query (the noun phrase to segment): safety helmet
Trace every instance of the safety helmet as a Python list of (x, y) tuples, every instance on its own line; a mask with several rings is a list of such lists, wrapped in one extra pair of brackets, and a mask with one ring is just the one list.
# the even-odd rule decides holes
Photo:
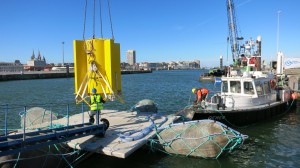
[(193, 88), (192, 91), (193, 94), (196, 90), (196, 88)]
[(96, 93), (98, 91), (94, 88), (92, 88), (92, 93)]

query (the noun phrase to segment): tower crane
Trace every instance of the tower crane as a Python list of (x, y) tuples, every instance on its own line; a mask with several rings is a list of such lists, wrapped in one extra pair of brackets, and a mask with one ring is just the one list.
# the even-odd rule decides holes
[(227, 15), (228, 19), (229, 35), (229, 39), (230, 39), (232, 55), (234, 64), (237, 64), (239, 60), (240, 48), (239, 44), (239, 40), (243, 40), (243, 37), (239, 37), (238, 34), (237, 30), (236, 21), (235, 13), (234, 4), (232, 0), (227, 0)]

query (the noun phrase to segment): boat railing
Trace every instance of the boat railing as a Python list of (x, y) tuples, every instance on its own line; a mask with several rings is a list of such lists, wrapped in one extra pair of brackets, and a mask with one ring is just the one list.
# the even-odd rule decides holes
[[(82, 106), (82, 123), (80, 123), (80, 112), (78, 117), (73, 118), (73, 116), (70, 117), (71, 112), (69, 103), (64, 110), (65, 111), (59, 115), (64, 115), (62, 116), (54, 115), (55, 108), (54, 104), (49, 108), (45, 108), (50, 106), (48, 104), (43, 107), (35, 105), (21, 107), (16, 105), (14, 106), (3, 105), (5, 106), (0, 105), (0, 118), (3, 120), (0, 120), (1, 126), (4, 119), (4, 128), (0, 136), (0, 157), (7, 155), (13, 155), (22, 152), (33, 150), (51, 145), (64, 142), (83, 137), (92, 135), (96, 135), (103, 136), (109, 125), (109, 121), (105, 119), (101, 119), (101, 125), (99, 119), (99, 111), (97, 111), (96, 118), (96, 124), (91, 123), (88, 121), (84, 123), (84, 112), (83, 103), (80, 109)], [(11, 127), (18, 127), (18, 119), (17, 114), (18, 110), (20, 110), (19, 114), (21, 118), (20, 122), (22, 127), (14, 129)], [(66, 105), (60, 106), (60, 104), (55, 105), (62, 107)], [(3, 116), (2, 110), (4, 113), (4, 117)]]

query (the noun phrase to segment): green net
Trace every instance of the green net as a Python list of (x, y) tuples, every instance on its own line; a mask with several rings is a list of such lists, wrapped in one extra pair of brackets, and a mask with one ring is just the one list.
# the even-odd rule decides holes
[[(29, 127), (41, 124), (47, 122), (50, 124), (51, 119), (56, 121), (57, 117), (56, 113), (50, 111), (40, 107), (33, 107), (27, 110), (26, 111), (26, 121), (25, 119), (26, 128)], [(25, 114), (24, 111), (21, 115), (21, 125), (22, 129), (24, 125)], [(52, 114), (52, 119), (51, 117)]]
[(216, 159), (224, 153), (232, 150), (236, 147), (243, 143), (247, 136), (240, 133), (234, 130), (219, 122), (211, 120), (197, 120), (193, 121), (185, 122), (180, 123), (172, 124), (157, 131), (158, 140), (151, 140), (151, 146), (154, 147), (153, 143), (161, 145), (161, 149), (165, 152), (171, 155), (179, 155), (195, 157), (208, 158), (212, 158)]

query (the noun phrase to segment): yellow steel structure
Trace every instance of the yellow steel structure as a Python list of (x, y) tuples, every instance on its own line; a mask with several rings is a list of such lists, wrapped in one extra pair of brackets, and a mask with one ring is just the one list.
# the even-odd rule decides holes
[(74, 46), (74, 66), (75, 86), (76, 98), (77, 102), (84, 101), (88, 104), (88, 103), (85, 99), (88, 95), (92, 93), (92, 88), (97, 88), (97, 94), (100, 94), (107, 99), (113, 100), (116, 98), (120, 98), (119, 96), (121, 93), (121, 81), (120, 58), (120, 43), (114, 43), (114, 39), (93, 38), (95, 39), (83, 40), (74, 40), (73, 44)]

